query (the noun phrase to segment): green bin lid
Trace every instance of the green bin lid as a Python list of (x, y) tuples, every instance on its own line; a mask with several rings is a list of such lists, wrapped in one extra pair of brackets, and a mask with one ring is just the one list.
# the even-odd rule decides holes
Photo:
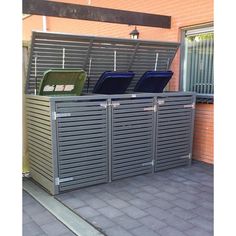
[(39, 89), (38, 95), (46, 95), (50, 96), (57, 95), (55, 96), (62, 95), (74, 95), (78, 96), (81, 95), (84, 85), (87, 76), (85, 71), (84, 70), (74, 69), (52, 69), (45, 72), (41, 81)]

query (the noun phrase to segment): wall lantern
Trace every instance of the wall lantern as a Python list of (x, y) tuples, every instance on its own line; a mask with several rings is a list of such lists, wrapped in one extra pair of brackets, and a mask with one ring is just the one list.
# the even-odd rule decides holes
[(135, 25), (135, 29), (130, 32), (130, 38), (133, 39), (138, 39), (139, 37), (139, 32), (136, 27)]

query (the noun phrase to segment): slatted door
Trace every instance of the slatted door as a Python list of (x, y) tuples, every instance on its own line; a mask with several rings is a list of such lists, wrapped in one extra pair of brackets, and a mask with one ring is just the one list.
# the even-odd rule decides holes
[(153, 166), (152, 167), (153, 153), (153, 127), (154, 115), (153, 106), (154, 108), (153, 98), (136, 98), (134, 99), (123, 99), (117, 100), (112, 102), (112, 172), (112, 180), (119, 179), (123, 178), (152, 172)]
[(174, 167), (188, 164), (190, 160), (192, 149), (192, 133), (193, 117), (194, 105), (193, 96), (189, 95), (183, 96), (177, 95), (179, 96), (173, 96), (161, 98), (161, 97), (157, 99), (158, 105), (157, 113), (156, 150), (155, 171), (163, 170)]
[(107, 119), (107, 111), (106, 106), (101, 106), (101, 102), (106, 104), (106, 100), (85, 100), (83, 101), (56, 102), (57, 126), (58, 152), (59, 192), (60, 191), (68, 190), (106, 182), (108, 181), (108, 160)]

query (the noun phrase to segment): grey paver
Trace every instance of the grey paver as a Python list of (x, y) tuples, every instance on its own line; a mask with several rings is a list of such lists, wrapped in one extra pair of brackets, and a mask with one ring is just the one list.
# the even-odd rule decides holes
[(130, 206), (129, 203), (126, 202), (126, 201), (116, 198), (115, 199), (107, 200), (107, 203), (110, 205), (119, 209)]
[(126, 215), (124, 215), (117, 217), (113, 218), (113, 220), (114, 222), (127, 230), (129, 230), (137, 227), (141, 225), (141, 223), (137, 221), (137, 220), (130, 217)]
[(196, 195), (186, 192), (180, 192), (182, 193), (177, 193), (176, 195), (177, 197), (191, 202), (191, 201), (195, 202), (193, 201), (198, 201), (200, 200), (198, 195)]
[(204, 230), (198, 227), (194, 227), (194, 228), (187, 230), (184, 232), (189, 236), (213, 236), (213, 232), (211, 232), (211, 233)]
[(64, 225), (59, 222), (55, 221), (57, 222), (52, 222), (48, 224), (46, 224), (42, 226), (41, 227), (45, 233), (49, 236), (58, 236), (69, 232), (69, 229), (64, 226)]
[(88, 217), (89, 222), (90, 222), (94, 225), (99, 227), (102, 228), (102, 229), (111, 227), (115, 225), (113, 221), (112, 221), (106, 217), (101, 215), (97, 216), (89, 218)]
[(92, 199), (85, 200), (86, 203), (90, 206), (95, 209), (101, 208), (107, 206), (107, 203), (100, 199), (96, 198), (92, 198)]
[(109, 218), (113, 218), (124, 214), (119, 210), (114, 207), (110, 206), (109, 206), (102, 208), (98, 209), (99, 212)]
[(144, 211), (134, 206), (129, 206), (129, 207), (121, 209), (121, 210), (129, 216), (135, 219), (137, 219), (142, 217), (148, 215), (147, 212)]
[(174, 204), (172, 202), (168, 201), (165, 200), (160, 198), (156, 197), (156, 199), (151, 201), (150, 203), (153, 205), (165, 210), (174, 207)]
[(145, 210), (145, 211), (149, 213), (151, 215), (155, 217), (156, 217), (161, 220), (166, 218), (171, 214), (166, 211), (160, 208), (156, 207), (151, 207)]
[(85, 203), (85, 202), (80, 199), (74, 198), (76, 197), (72, 197), (70, 198), (69, 198), (63, 201), (64, 203), (65, 204), (72, 209), (73, 209), (87, 205)]
[(92, 217), (100, 215), (100, 213), (91, 207), (87, 206), (83, 207), (75, 209), (76, 212), (83, 217)]
[(177, 200), (173, 201), (174, 204), (187, 210), (191, 210), (196, 208), (198, 207), (195, 203), (187, 201), (188, 200), (179, 199), (175, 199)]
[(213, 230), (213, 222), (209, 220), (208, 220), (205, 218), (198, 216), (189, 220), (188, 221), (194, 225), (203, 229), (209, 232), (212, 232)]
[(144, 225), (151, 229), (151, 230), (156, 231), (160, 230), (162, 228), (167, 226), (167, 224), (160, 220), (159, 220), (152, 216), (146, 216), (144, 217), (139, 219), (140, 222)]
[(102, 200), (107, 201), (105, 200), (110, 200), (115, 198), (115, 196), (107, 192), (101, 192), (103, 193), (98, 192), (100, 193), (95, 193), (94, 195)]
[(214, 214), (213, 215), (213, 210), (208, 209), (204, 207), (199, 207), (195, 209), (194, 208), (194, 213), (195, 213), (200, 216), (206, 218), (210, 220), (213, 220)]
[(44, 211), (45, 211), (45, 207), (44, 209), (38, 202), (35, 201), (26, 205), (28, 206), (24, 208), (25, 212), (29, 215), (32, 215), (40, 213)]
[(167, 217), (164, 220), (164, 222), (171, 226), (172, 226), (181, 231), (184, 232), (184, 231), (194, 227), (194, 225), (193, 225), (189, 222), (182, 219), (177, 216), (172, 215)]
[(120, 192), (115, 193), (116, 196), (123, 200), (127, 201), (133, 199), (133, 195), (127, 192), (123, 191), (118, 191)]
[(195, 214), (195, 208), (192, 212), (192, 210), (186, 210), (180, 207), (175, 207), (168, 210), (171, 214), (172, 214), (177, 216), (183, 219), (183, 220), (187, 220), (193, 218), (197, 216), (196, 212)]
[(136, 228), (132, 230), (131, 231), (132, 234), (136, 236), (159, 236), (159, 234), (158, 233), (153, 231), (147, 227), (146, 226), (143, 226)]
[(150, 186), (143, 186), (142, 189), (147, 192), (151, 194), (153, 194), (159, 192), (159, 191), (156, 187)]
[(128, 202), (133, 205), (142, 210), (143, 209), (145, 209), (151, 207), (151, 204), (149, 202), (139, 198), (134, 198), (128, 201)]
[(37, 214), (34, 214), (31, 216), (34, 221), (41, 226), (45, 224), (47, 224), (58, 220), (51, 214), (47, 211), (42, 212)]
[(140, 192), (136, 194), (135, 195), (135, 196), (147, 201), (150, 201), (155, 199), (155, 196), (152, 194), (151, 194), (144, 192)]
[(23, 212), (22, 218), (23, 224), (24, 224), (28, 223), (32, 221), (32, 219), (28, 214)]
[(23, 236), (35, 236), (41, 234), (42, 234), (45, 232), (34, 222), (30, 222), (28, 223), (23, 225)]
[(176, 196), (173, 194), (172, 194), (165, 192), (161, 192), (154, 195), (156, 196), (163, 199), (168, 201), (172, 201), (176, 199)]
[(162, 229), (159, 231), (159, 232), (161, 236), (186, 236), (186, 234), (175, 228), (170, 226), (167, 227)]
[(119, 226), (115, 226), (110, 228), (106, 230), (105, 229), (106, 234), (110, 236), (132, 236), (132, 234), (131, 234), (126, 230), (122, 228)]

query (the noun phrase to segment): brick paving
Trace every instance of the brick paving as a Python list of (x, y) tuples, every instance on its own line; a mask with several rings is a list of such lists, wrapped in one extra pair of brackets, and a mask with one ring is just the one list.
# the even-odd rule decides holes
[[(141, 236), (145, 235), (150, 236), (213, 236), (213, 166), (194, 161), (191, 167), (182, 167), (156, 173), (133, 177), (115, 181), (111, 183), (98, 185), (64, 193), (55, 197), (82, 217), (95, 226), (107, 236)], [(29, 235), (52, 235), (54, 227), (59, 234), (53, 235), (74, 235), (70, 232), (66, 232), (67, 228), (57, 221), (44, 209), (42, 209), (38, 203), (34, 203), (34, 209), (26, 205), (31, 204), (28, 196), (24, 193), (24, 236)], [(33, 230), (33, 234), (26, 234)], [(41, 217), (44, 213), (46, 217)]]
[(54, 216), (41, 205), (25, 191), (23, 191), (23, 217), (22, 215), (23, 223), (23, 236), (75, 236), (75, 234), (69, 230), (69, 229)]

